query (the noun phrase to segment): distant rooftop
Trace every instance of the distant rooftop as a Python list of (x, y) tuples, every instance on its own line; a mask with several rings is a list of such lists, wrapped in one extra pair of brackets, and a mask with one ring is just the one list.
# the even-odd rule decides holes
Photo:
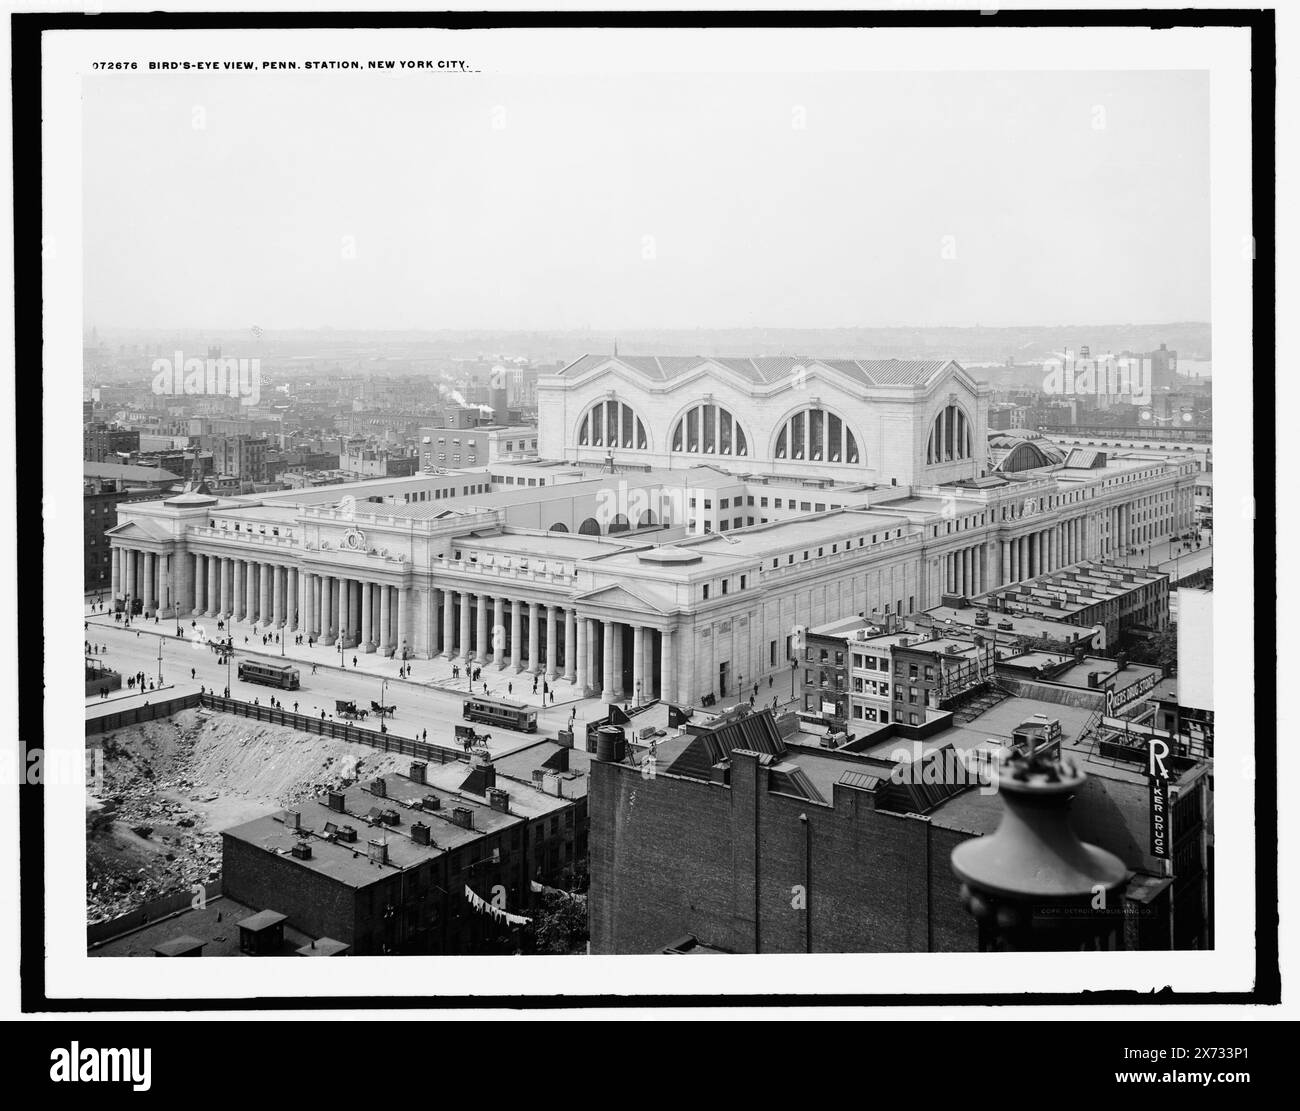
[(778, 356), (747, 358), (697, 356), (613, 356), (586, 354), (562, 369), (559, 374), (565, 377), (575, 377), (606, 365), (618, 367), (650, 380), (664, 382), (701, 370), (714, 370), (721, 367), (758, 385), (768, 385), (788, 381), (799, 366), (811, 371), (816, 367), (825, 367), (853, 379), (863, 386), (923, 385), (952, 363), (952, 360), (869, 360), (823, 359), (810, 356)]

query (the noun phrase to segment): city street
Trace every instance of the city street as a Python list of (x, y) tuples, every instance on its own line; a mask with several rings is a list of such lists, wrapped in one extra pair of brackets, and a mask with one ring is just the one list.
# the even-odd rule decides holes
[[(182, 621), (185, 637), (176, 637), (176, 621), (135, 619), (129, 628), (114, 622), (111, 614), (91, 615), (87, 606), (88, 631), (83, 636), (93, 644), (107, 646), (107, 653), (90, 657), (123, 674), (123, 689), (106, 699), (90, 697), (85, 702), (88, 717), (198, 691), (200, 686), (220, 694), (228, 685), (232, 697), (267, 705), (273, 695), (288, 709), (319, 717), (321, 710), (332, 717), (336, 698), (355, 701), (359, 709), (369, 710), (371, 700), (397, 706), (396, 716), (387, 723), (391, 734), (422, 739), (455, 748), (454, 726), (461, 722), (467, 679), (452, 680), (448, 660), (411, 660), (412, 678), (397, 679), (399, 662), (375, 653), (348, 650), (341, 668), (337, 648), (285, 645), (283, 658), (277, 645), (262, 646), (263, 634), (237, 622), (218, 633), (215, 618), (190, 618)], [(605, 704), (599, 699), (574, 699), (572, 684), (557, 683), (555, 705), (542, 708), (540, 682), (537, 695), (531, 694), (532, 676), (485, 669), (475, 692), (481, 694), (484, 679), (492, 695), (538, 707), (538, 734), (526, 734), (479, 724), (474, 728), (491, 733), (490, 751), (495, 755), (515, 750), (565, 727), (575, 706), (578, 721), (604, 716)], [(292, 661), (300, 670), (301, 690), (282, 692), (260, 684), (241, 682), (237, 675), (239, 660), (248, 658)], [(218, 655), (197, 634), (200, 627), (210, 636), (233, 635), (236, 648), (230, 667), (218, 663)], [(158, 679), (160, 646), (164, 690), (127, 691), (125, 678), (143, 670), (147, 681)], [(373, 714), (355, 725), (379, 732), (379, 719)], [(667, 709), (645, 720), (658, 724)], [(507, 683), (513, 683), (513, 694), (507, 694)]]

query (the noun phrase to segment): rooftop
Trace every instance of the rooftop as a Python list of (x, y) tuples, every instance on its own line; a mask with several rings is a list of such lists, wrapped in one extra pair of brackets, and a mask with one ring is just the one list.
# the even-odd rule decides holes
[[(156, 920), (139, 929), (111, 939), (89, 950), (91, 956), (129, 957), (154, 955), (155, 948), (167, 946), (183, 938), (190, 938), (203, 944), (202, 956), (240, 956), (240, 924), (252, 915), (272, 913), (268, 911), (259, 912), (226, 896), (207, 899), (203, 908), (189, 907), (180, 913)], [(309, 945), (313, 939), (285, 923), (284, 931), (284, 947), (279, 955), (291, 956), (299, 946)]]
[(949, 360), (870, 360), (824, 359), (808, 356), (779, 356), (744, 358), (693, 356), (611, 356), (587, 353), (558, 372), (560, 376), (572, 378), (606, 366), (620, 369), (645, 379), (662, 383), (700, 371), (715, 371), (720, 368), (760, 386), (787, 382), (800, 366), (810, 373), (819, 368), (826, 368), (851, 379), (863, 386), (911, 386), (924, 385), (950, 365), (958, 365)]

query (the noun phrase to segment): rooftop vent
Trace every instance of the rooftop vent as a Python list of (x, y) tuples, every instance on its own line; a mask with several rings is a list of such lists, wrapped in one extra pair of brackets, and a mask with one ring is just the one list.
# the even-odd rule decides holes
[(345, 809), (345, 797), (344, 792), (332, 790), (328, 792), (327, 804), (329, 809), (334, 812), (343, 813)]
[(339, 842), (354, 843), (358, 840), (357, 829), (351, 825), (342, 825), (337, 832)]
[(298, 859), (305, 860), (312, 858), (312, 848), (309, 842), (303, 841), (298, 841), (291, 849), (292, 856)]
[(425, 796), (421, 799), (423, 810), (437, 810), (441, 808), (441, 799), (436, 795), (430, 794)]

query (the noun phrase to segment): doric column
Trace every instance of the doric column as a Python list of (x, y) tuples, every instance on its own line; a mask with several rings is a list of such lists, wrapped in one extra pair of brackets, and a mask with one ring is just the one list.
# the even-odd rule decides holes
[(545, 661), (545, 679), (549, 682), (553, 682), (557, 675), (557, 607), (553, 605), (547, 605)]
[(276, 628), (282, 627), (285, 619), (284, 596), (284, 568), (279, 565), (272, 565), (271, 570), (273, 618), (273, 623)]
[(315, 577), (312, 573), (305, 571), (299, 571), (298, 588), (300, 598), (301, 616), (299, 632), (305, 637), (314, 635), (315, 631), (314, 623), (316, 598), (315, 593)]
[(395, 588), (396, 598), (396, 626), (394, 633), (395, 650), (400, 656), (407, 647), (406, 636), (406, 599), (404, 589), (400, 586)]
[(616, 694), (614, 683), (615, 655), (613, 625), (612, 621), (604, 621), (602, 630), (603, 646), (602, 691), (601, 696), (604, 701), (611, 702), (615, 700)]
[(522, 607), (523, 603), (513, 598), (510, 602), (511, 610), (510, 660), (510, 667), (515, 672), (521, 671), (522, 666), (521, 658), (522, 624)]
[(349, 626), (349, 594), (348, 581), (341, 578), (338, 580), (337, 597), (337, 633), (342, 639), (345, 646), (347, 645)]
[(331, 576), (321, 576), (320, 620), (321, 629), (320, 634), (322, 639), (331, 642), (335, 639), (337, 632), (336, 627), (337, 603), (335, 591), (335, 578)]
[(644, 634), (646, 630), (642, 626), (632, 625), (633, 647), (633, 696), (637, 698), (638, 705), (647, 693), (644, 689)]
[(384, 585), (381, 589), (380, 614), (381, 635), (380, 650), (388, 654), (394, 647), (392, 623), (392, 588)]
[(474, 660), (480, 664), (487, 665), (489, 658), (488, 627), (488, 597), (481, 592), (477, 595), (476, 606), (476, 623)]
[(271, 605), (271, 586), (269, 574), (269, 568), (267, 564), (259, 562), (257, 566), (258, 594), (258, 602), (257, 623), (264, 625), (269, 624), (272, 618)]
[(446, 659), (455, 659), (455, 593), (450, 590), (443, 590), (443, 654)]
[(145, 552), (143, 562), (143, 613), (147, 615), (151, 614), (156, 606), (155, 591), (155, 565), (156, 557), (154, 553)]
[(287, 567), (285, 571), (285, 626), (287, 632), (295, 632), (299, 625), (299, 616), (298, 612), (300, 604), (298, 584), (299, 574), (297, 567)]
[(240, 559), (233, 562), (233, 606), (231, 615), (234, 620), (243, 620), (246, 612), (247, 598), (247, 590), (245, 582), (245, 574), (246, 564), (244, 560)]
[(571, 683), (575, 681), (578, 661), (576, 611), (566, 607), (565, 612), (565, 625), (564, 648), (565, 665), (564, 678)]
[(531, 602), (529, 606), (528, 655), (527, 671), (531, 674), (537, 674), (540, 668), (539, 656), (540, 652), (539, 642), (540, 626), (540, 605), (536, 602)]
[(466, 591), (461, 591), (459, 601), (460, 612), (459, 629), (459, 639), (457, 655), (467, 663), (472, 662), (471, 627), (471, 615), (470, 594)]
[(218, 614), (220, 607), (220, 600), (219, 593), (220, 581), (219, 558), (211, 555), (208, 559), (207, 577), (208, 587), (208, 593), (206, 613), (210, 617)]
[(492, 644), (492, 661), (497, 670), (504, 669), (506, 664), (505, 647), (506, 643), (505, 614), (505, 600), (499, 595), (493, 598), (493, 621), (491, 634)]
[(588, 622), (586, 618), (575, 618), (576, 631), (574, 639), (574, 647), (570, 660), (575, 682), (580, 694), (585, 696), (589, 688), (589, 663)]
[(218, 560), (218, 616), (223, 619), (229, 616), (233, 609), (232, 580), (233, 571), (230, 558), (223, 557)]
[(114, 601), (120, 597), (121, 589), (121, 550), (114, 545), (110, 550), (111, 574), (111, 597)]
[(194, 615), (202, 613), (206, 595), (205, 576), (206, 562), (203, 556), (196, 554), (192, 556), (193, 562), (194, 603), (193, 610)]
[(665, 702), (676, 703), (678, 698), (674, 653), (674, 638), (672, 629), (665, 629), (661, 635), (660, 697)]
[(361, 582), (359, 586), (361, 593), (361, 603), (362, 607), (360, 635), (362, 650), (367, 653), (374, 651), (375, 646), (372, 639), (373, 633), (373, 616), (371, 583)]

